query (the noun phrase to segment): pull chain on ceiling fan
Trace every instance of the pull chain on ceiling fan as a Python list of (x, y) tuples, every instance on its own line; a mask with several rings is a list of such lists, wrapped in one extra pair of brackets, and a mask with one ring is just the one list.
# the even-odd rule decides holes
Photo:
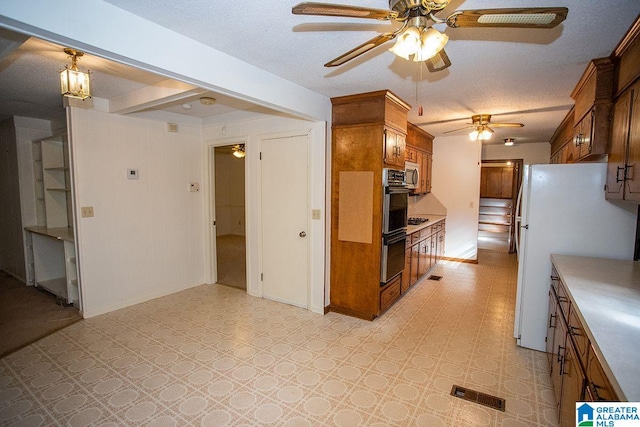
[(389, 10), (368, 8), (355, 6), (310, 2), (300, 3), (292, 8), (292, 14), (361, 18), (403, 22), (398, 30), (379, 35), (326, 63), (325, 67), (339, 66), (393, 39), (398, 38), (395, 45), (390, 49), (394, 54), (408, 60), (412, 57), (415, 62), (424, 62), (430, 72), (442, 71), (452, 65), (444, 49), (449, 37), (433, 28), (431, 24), (445, 24), (450, 28), (553, 28), (566, 19), (569, 10), (564, 7), (538, 8), (511, 8), (466, 10), (456, 11), (444, 18), (436, 16), (449, 5), (449, 0), (389, 0)]

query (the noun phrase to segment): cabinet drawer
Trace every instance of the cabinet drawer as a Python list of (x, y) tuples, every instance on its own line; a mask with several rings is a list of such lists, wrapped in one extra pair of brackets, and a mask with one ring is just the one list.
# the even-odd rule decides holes
[(585, 331), (574, 310), (572, 310), (569, 315), (568, 320), (568, 333), (571, 337), (576, 347), (576, 352), (580, 363), (582, 367), (586, 368), (587, 364), (587, 359), (590, 346), (590, 343)]
[(607, 378), (601, 364), (592, 348), (589, 352), (587, 368), (587, 387), (588, 392), (593, 399), (593, 401), (619, 401), (618, 397)]
[(389, 307), (399, 298), (401, 289), (401, 283), (400, 276), (396, 278), (390, 284), (381, 291), (380, 296), (380, 310), (383, 311)]
[(420, 238), (421, 240), (426, 238), (430, 236), (432, 233), (432, 226), (430, 226), (425, 228), (420, 231)]
[(421, 233), (419, 231), (417, 232), (412, 233), (411, 238), (411, 243), (412, 245), (418, 243), (420, 240)]
[(565, 287), (561, 280), (555, 276), (557, 278), (553, 279), (556, 288), (558, 300), (561, 309), (565, 319), (569, 318), (570, 305), (570, 301)]

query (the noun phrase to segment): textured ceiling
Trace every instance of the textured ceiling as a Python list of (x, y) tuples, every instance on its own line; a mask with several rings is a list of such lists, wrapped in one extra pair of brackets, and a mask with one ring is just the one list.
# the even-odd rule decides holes
[[(481, 0), (453, 0), (441, 16), (459, 9), (514, 7), (547, 7), (564, 6), (569, 9), (568, 19), (555, 29), (454, 29), (436, 26), (450, 37), (446, 50), (453, 65), (446, 70), (431, 74), (414, 63), (398, 58), (388, 51), (392, 41), (338, 68), (324, 68), (324, 63), (379, 34), (396, 27), (396, 23), (349, 18), (292, 15), (291, 8), (298, 1), (266, 0), (247, 0), (240, 2), (201, 0), (107, 0), (111, 4), (201, 42), (326, 96), (331, 97), (384, 89), (389, 89), (413, 106), (409, 119), (437, 137), (447, 130), (463, 127), (473, 113), (493, 114), (493, 121), (522, 122), (526, 127), (517, 129), (497, 129), (492, 142), (500, 142), (500, 138), (515, 137), (517, 142), (547, 141), (572, 104), (570, 94), (590, 59), (609, 55), (640, 12), (640, 0), (614, 0), (606, 2), (589, 0), (505, 0), (488, 2)], [(365, 0), (353, 1), (335, 0), (330, 2), (385, 9), (389, 5), (383, 0)], [(425, 111), (421, 117), (417, 112), (420, 104)]]

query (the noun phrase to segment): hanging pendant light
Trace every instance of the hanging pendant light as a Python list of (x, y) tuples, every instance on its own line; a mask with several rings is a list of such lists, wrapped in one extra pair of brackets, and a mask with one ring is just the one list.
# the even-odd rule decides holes
[(65, 65), (65, 69), (60, 72), (61, 86), (61, 95), (68, 97), (81, 99), (83, 100), (91, 97), (90, 81), (90, 73), (79, 71), (77, 63), (79, 57), (83, 56), (83, 52), (78, 51), (65, 47), (64, 52), (71, 57), (72, 62), (71, 67)]

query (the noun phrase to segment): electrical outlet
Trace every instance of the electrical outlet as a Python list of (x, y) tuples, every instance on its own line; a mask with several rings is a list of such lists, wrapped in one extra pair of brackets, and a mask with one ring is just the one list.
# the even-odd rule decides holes
[(81, 215), (83, 218), (94, 217), (94, 211), (92, 206), (88, 206), (90, 207), (81, 207)]
[(127, 169), (127, 178), (131, 180), (137, 180), (139, 177), (139, 173), (137, 169)]
[(320, 220), (321, 218), (321, 210), (319, 209), (312, 209), (312, 219), (315, 220)]
[(199, 183), (190, 183), (189, 186), (189, 191), (192, 192), (199, 192)]

